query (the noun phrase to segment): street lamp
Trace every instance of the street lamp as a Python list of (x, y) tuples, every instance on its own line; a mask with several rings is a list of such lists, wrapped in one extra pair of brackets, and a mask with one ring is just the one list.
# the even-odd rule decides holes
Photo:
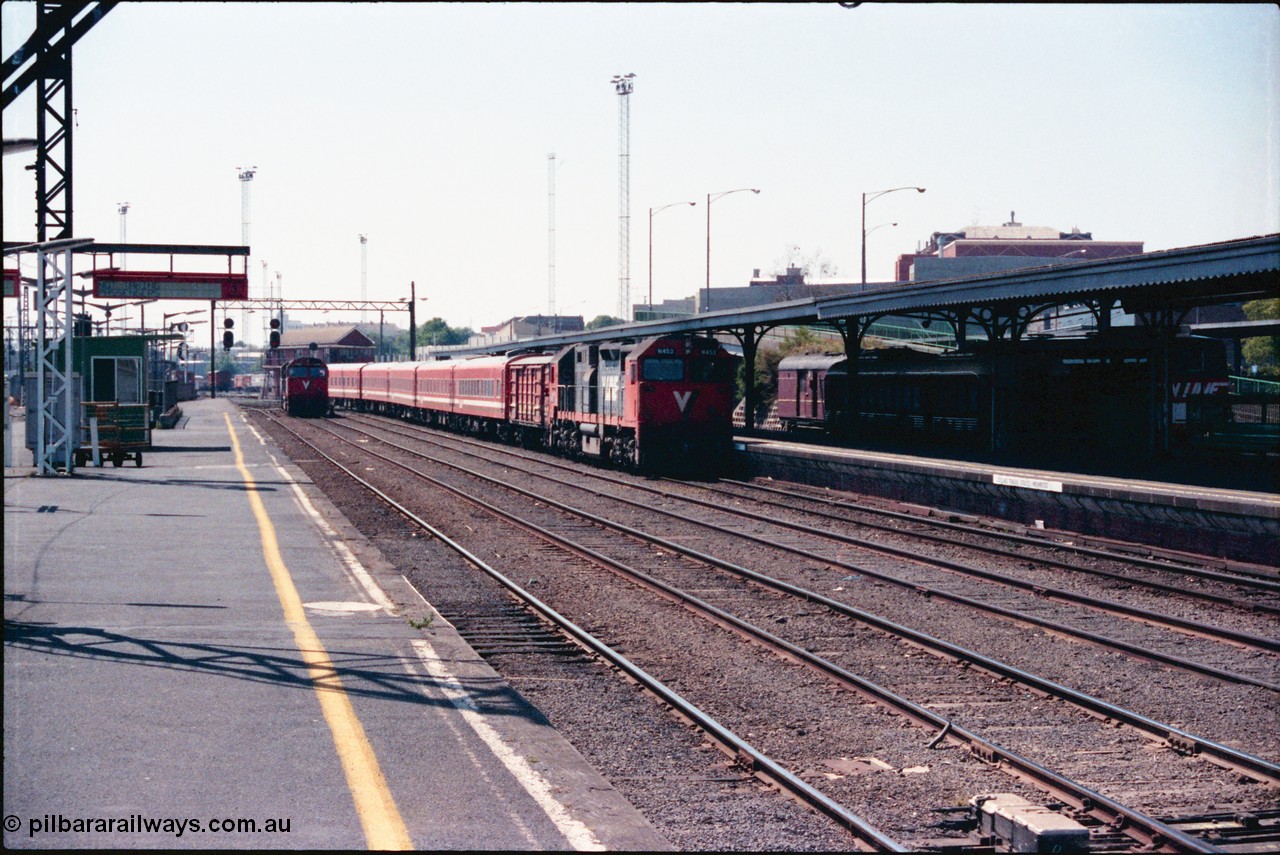
[(653, 245), (653, 219), (654, 215), (668, 208), (680, 205), (686, 204), (690, 206), (696, 206), (696, 201), (672, 203), (655, 208), (649, 207), (649, 244), (648, 275), (649, 279), (648, 300), (651, 313), (653, 304), (653, 284), (652, 267)]
[(868, 232), (866, 225), (866, 207), (869, 202), (883, 195), (901, 190), (908, 190), (913, 189), (920, 193), (924, 193), (927, 188), (919, 187), (904, 186), (880, 191), (875, 191), (869, 194), (864, 192), (862, 196), (862, 216), (861, 279), (862, 284), (866, 285), (866, 239)]
[(711, 194), (707, 194), (707, 238), (706, 261), (706, 300), (704, 308), (708, 311), (710, 310), (710, 264), (711, 250), (710, 225), (711, 203), (727, 195), (735, 193), (749, 191), (755, 194), (759, 194), (761, 190), (752, 188), (738, 188), (738, 189)]

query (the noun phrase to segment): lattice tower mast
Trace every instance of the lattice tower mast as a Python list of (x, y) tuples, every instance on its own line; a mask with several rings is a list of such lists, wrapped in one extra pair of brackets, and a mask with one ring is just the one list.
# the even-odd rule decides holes
[(630, 126), (629, 102), (633, 87), (634, 73), (615, 76), (612, 81), (620, 98), (619, 131), (620, 144), (619, 177), (619, 274), (618, 317), (624, 320), (630, 320), (629, 232)]
[[(366, 302), (368, 298), (367, 295), (367, 235), (361, 233), (359, 236), (361, 247), (361, 303)], [(368, 322), (368, 315), (367, 311), (362, 309), (360, 318), (362, 326)]]
[(555, 296), (555, 182), (556, 156), (554, 152), (547, 155), (548, 165), (548, 307), (547, 311), (549, 317), (554, 317), (556, 313)]
[[(262, 258), (261, 263), (262, 275), (261, 298), (270, 300), (272, 296), (271, 288), (268, 276), (268, 261)], [(275, 316), (274, 307), (269, 307), (262, 320), (263, 338), (264, 343), (269, 341), (270, 335), (270, 319)]]
[[(242, 231), (241, 246), (250, 246), (250, 183), (256, 174), (257, 166), (247, 168), (237, 167), (238, 177), (241, 183), (242, 207)], [(247, 343), (248, 315), (248, 308), (241, 309), (240, 328), (240, 335)], [(246, 257), (246, 271), (248, 262)]]

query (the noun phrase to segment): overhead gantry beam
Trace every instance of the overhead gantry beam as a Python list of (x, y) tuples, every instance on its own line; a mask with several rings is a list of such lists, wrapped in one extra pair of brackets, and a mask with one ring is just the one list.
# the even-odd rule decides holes
[(36, 84), (37, 104), (36, 152), (37, 242), (73, 237), (73, 165), (72, 46), (114, 7), (116, 3), (46, 2), (37, 3), (36, 29), (19, 49), (6, 58), (2, 104), (6, 109), (32, 84)]
[(49, 67), (57, 63), (59, 56), (69, 55), (72, 45), (118, 4), (114, 2), (91, 2), (57, 3), (41, 3), (36, 29), (23, 45), (5, 59), (3, 96), (0, 106), (6, 108), (33, 83), (47, 74)]

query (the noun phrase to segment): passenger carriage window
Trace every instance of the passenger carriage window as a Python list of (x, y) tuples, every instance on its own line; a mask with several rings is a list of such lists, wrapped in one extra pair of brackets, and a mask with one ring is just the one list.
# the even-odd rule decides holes
[(642, 365), (643, 379), (647, 381), (666, 381), (671, 382), (684, 380), (684, 361), (677, 358), (649, 358), (644, 360)]

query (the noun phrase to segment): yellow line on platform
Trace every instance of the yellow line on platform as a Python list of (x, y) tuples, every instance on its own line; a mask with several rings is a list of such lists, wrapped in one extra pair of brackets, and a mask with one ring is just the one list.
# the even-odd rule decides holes
[(247, 494), (260, 531), (264, 556), (288, 625), (293, 631), (296, 645), (306, 664), (325, 718), (328, 724), (370, 849), (412, 849), (413, 845), (373, 750), (333, 664), (319, 638), (307, 620), (300, 596), (280, 553), (276, 533), (256, 488), (256, 483), (245, 465), (243, 454), (229, 415), (224, 414), (230, 434), (237, 467), (247, 487)]

